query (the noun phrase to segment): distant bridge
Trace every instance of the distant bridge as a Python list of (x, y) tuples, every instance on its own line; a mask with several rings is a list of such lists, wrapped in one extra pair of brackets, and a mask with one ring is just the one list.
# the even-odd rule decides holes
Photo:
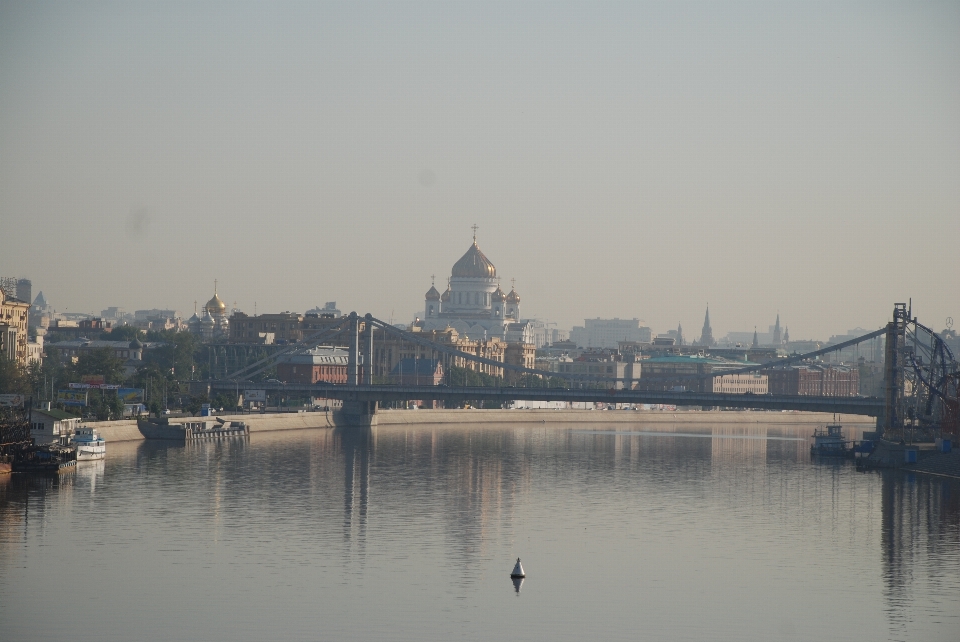
[[(368, 314), (362, 317), (354, 312), (292, 346), (250, 364), (220, 380), (210, 382), (211, 389), (230, 391), (253, 387), (287, 394), (300, 393), (322, 398), (343, 400), (355, 415), (374, 415), (378, 403), (408, 400), (434, 400), (457, 403), (476, 401), (504, 403), (514, 400), (583, 402), (615, 404), (646, 404), (776, 410), (793, 410), (850, 414), (878, 417), (878, 427), (895, 433), (909, 427), (935, 429), (956, 434), (960, 425), (958, 398), (960, 369), (948, 347), (937, 334), (912, 317), (906, 303), (895, 304), (893, 320), (881, 329), (823, 349), (771, 362), (737, 369), (670, 377), (676, 379), (707, 380), (724, 375), (744, 373), (800, 362), (883, 336), (885, 340), (884, 379), (884, 398), (733, 394), (696, 391), (686, 392), (615, 389), (618, 380), (594, 375), (560, 373), (524, 367), (474, 355), (430, 340), (420, 334), (401, 330)], [(372, 367), (361, 368), (361, 363), (373, 364), (375, 331), (472, 363), (486, 365), (504, 371), (566, 381), (567, 387), (511, 387), (374, 385)], [(262, 373), (287, 357), (333, 339), (345, 337), (349, 343), (348, 384), (323, 383), (307, 384), (251, 382), (250, 378)]]
[[(536, 388), (502, 386), (498, 387), (426, 385), (416, 386), (392, 385), (348, 385), (325, 383), (309, 384), (257, 383), (256, 388), (287, 395), (296, 393), (322, 398), (364, 403), (416, 400), (434, 400), (458, 403), (477, 401), (504, 403), (516, 400), (581, 402), (613, 404), (657, 404), (679, 406), (695, 406), (774, 410), (788, 410), (851, 414), (878, 417), (883, 414), (883, 400), (877, 398), (734, 394), (720, 393), (653, 391), (618, 389)], [(212, 384), (214, 389), (234, 391), (237, 383), (220, 381)]]

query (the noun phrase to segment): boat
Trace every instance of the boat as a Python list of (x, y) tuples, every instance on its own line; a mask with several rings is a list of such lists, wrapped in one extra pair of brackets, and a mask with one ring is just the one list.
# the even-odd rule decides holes
[(815, 430), (813, 437), (815, 442), (811, 446), (811, 455), (845, 457), (849, 455), (852, 451), (848, 449), (848, 444), (842, 432), (842, 426), (839, 424), (831, 424)]
[(71, 443), (77, 448), (77, 453), (76, 457), (77, 461), (83, 461), (100, 460), (104, 459), (106, 450), (105, 441), (94, 428), (86, 427), (79, 427), (71, 439)]
[(166, 418), (141, 420), (138, 423), (139, 429), (146, 439), (158, 439), (185, 442), (236, 437), (243, 437), (249, 435), (249, 426), (243, 421), (227, 421), (218, 417), (213, 420), (209, 419), (192, 419), (179, 423), (171, 423)]
[(75, 469), (77, 461), (76, 457), (77, 451), (76, 447), (54, 443), (25, 448), (19, 452), (13, 462), (12, 469), (14, 473), (60, 473)]

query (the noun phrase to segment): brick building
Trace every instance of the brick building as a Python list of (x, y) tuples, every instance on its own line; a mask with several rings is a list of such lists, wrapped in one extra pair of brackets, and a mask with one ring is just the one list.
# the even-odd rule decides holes
[(320, 346), (304, 353), (290, 356), (277, 365), (277, 376), (279, 380), (289, 383), (312, 384), (320, 382), (339, 384), (346, 384), (348, 380), (348, 366), (349, 354), (346, 348), (326, 346)]
[(769, 393), (774, 394), (813, 396), (848, 397), (860, 395), (859, 369), (855, 367), (818, 365), (800, 365), (774, 368), (763, 371), (769, 379)]

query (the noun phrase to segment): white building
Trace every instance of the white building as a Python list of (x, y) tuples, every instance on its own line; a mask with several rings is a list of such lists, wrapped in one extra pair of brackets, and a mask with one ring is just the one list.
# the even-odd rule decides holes
[(768, 393), (768, 376), (754, 373), (746, 373), (744, 374), (727, 374), (713, 378), (713, 393), (742, 394), (751, 394), (764, 395)]
[(634, 342), (647, 343), (651, 342), (651, 331), (650, 327), (640, 326), (639, 319), (585, 319), (585, 326), (575, 326), (570, 333), (570, 339), (580, 348), (599, 348), (614, 349), (618, 348), (619, 342)]
[(534, 343), (533, 327), (520, 317), (520, 298), (514, 287), (509, 293), (504, 293), (500, 286), (495, 266), (479, 249), (475, 234), (473, 243), (467, 251), (453, 266), (447, 288), (442, 294), (432, 285), (426, 293), (423, 316), (416, 324), (424, 331), (442, 331), (449, 327), (472, 339), (487, 339), (496, 338), (511, 342)]
[(31, 414), (31, 436), (37, 444), (44, 444), (57, 440), (60, 436), (73, 434), (80, 425), (81, 418), (59, 410), (50, 410), (32, 409)]

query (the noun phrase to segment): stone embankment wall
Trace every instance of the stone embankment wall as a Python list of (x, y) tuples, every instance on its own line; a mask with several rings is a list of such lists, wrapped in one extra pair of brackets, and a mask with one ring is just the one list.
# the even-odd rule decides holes
[[(377, 426), (422, 425), (465, 425), (530, 423), (567, 425), (574, 424), (675, 424), (679, 423), (700, 424), (736, 424), (821, 425), (833, 422), (833, 416), (825, 413), (722, 411), (621, 411), (556, 410), (380, 410), (376, 416)], [(220, 415), (225, 421), (235, 420), (247, 422), (251, 432), (262, 432), (336, 427), (333, 412), (305, 412), (299, 413), (232, 415)], [(144, 440), (135, 420), (116, 421), (92, 423), (107, 442)], [(843, 419), (844, 425), (874, 425), (875, 420), (868, 417), (851, 416)], [(180, 423), (191, 418), (172, 418), (170, 423)]]

